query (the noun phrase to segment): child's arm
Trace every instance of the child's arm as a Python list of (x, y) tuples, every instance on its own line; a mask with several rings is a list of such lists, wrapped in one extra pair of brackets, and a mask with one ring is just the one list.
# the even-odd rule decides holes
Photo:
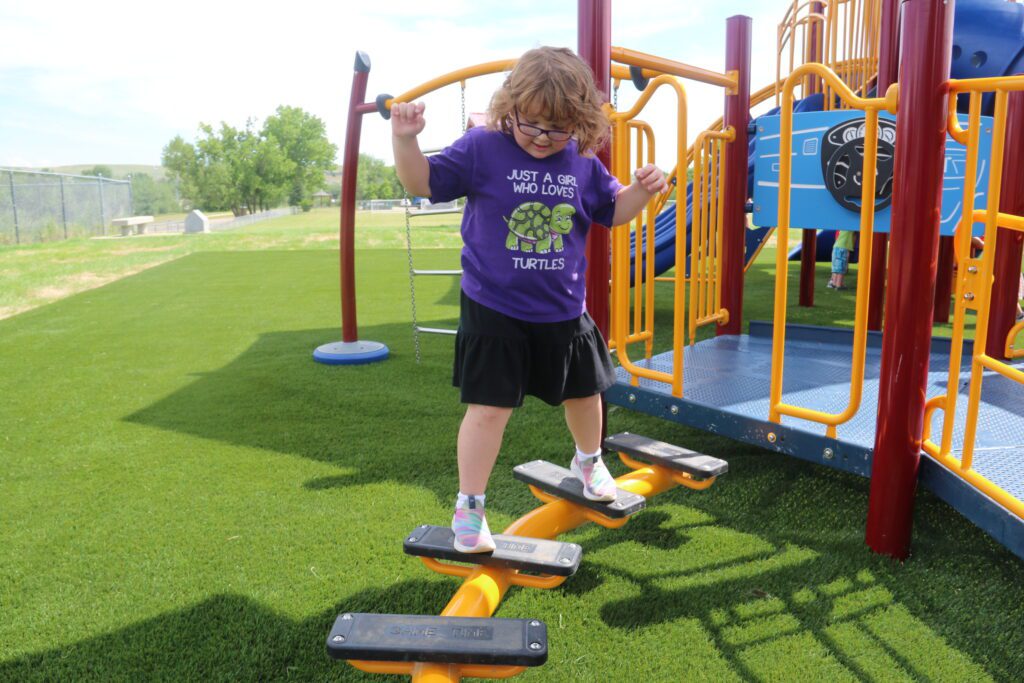
[(665, 191), (668, 186), (663, 174), (654, 164), (649, 164), (634, 172), (635, 182), (619, 191), (616, 197), (613, 225), (621, 225), (630, 221), (644, 208), (653, 195)]
[(429, 163), (419, 148), (417, 136), (425, 128), (425, 120), (423, 114), (425, 107), (424, 103), (394, 103), (391, 108), (392, 137), (396, 174), (408, 193), (418, 196), (429, 197), (431, 193), (429, 182)]

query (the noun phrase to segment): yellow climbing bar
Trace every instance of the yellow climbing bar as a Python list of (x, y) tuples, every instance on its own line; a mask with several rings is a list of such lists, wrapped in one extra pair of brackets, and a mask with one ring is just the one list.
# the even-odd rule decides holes
[[(867, 310), (869, 294), (874, 215), (879, 112), (885, 110), (895, 113), (898, 95), (897, 89), (891, 87), (885, 98), (860, 98), (830, 69), (820, 64), (800, 65), (786, 80), (783, 91), (780, 132), (780, 160), (777, 237), (775, 302), (769, 420), (780, 422), (782, 414), (826, 425), (826, 435), (835, 438), (837, 426), (850, 420), (859, 410), (863, 391), (867, 329)], [(857, 285), (850, 395), (846, 408), (838, 413), (829, 413), (782, 402), (786, 325), (788, 280), (788, 255), (786, 247), (789, 238), (790, 220), (794, 88), (808, 74), (816, 75), (851, 108), (864, 110), (866, 122), (862, 195), (861, 193), (860, 261)]]
[(691, 345), (695, 344), (697, 328), (704, 325), (728, 322), (728, 312), (721, 308), (722, 233), (721, 229), (724, 209), (722, 185), (726, 176), (725, 165), (725, 144), (735, 139), (735, 131), (731, 128), (725, 131), (714, 132), (706, 131), (699, 134), (694, 144), (693, 205), (690, 234), (690, 259), (688, 337)]
[(1013, 345), (1016, 338), (1024, 329), (1024, 320), (1013, 326), (1007, 335), (1007, 339), (1005, 345), (1005, 353), (1006, 357), (1013, 359), (1024, 357), (1024, 347), (1018, 349)]
[[(964, 480), (1019, 517), (1024, 518), (1024, 503), (973, 469), (973, 461), (983, 381), (987, 370), (1024, 385), (1024, 372), (986, 354), (995, 258), (999, 228), (1024, 232), (1024, 217), (1003, 213), (998, 210), (1001, 195), (1009, 92), (1024, 90), (1024, 76), (951, 81), (948, 129), (951, 136), (967, 148), (962, 216), (955, 236), (954, 243), (960, 266), (957, 272), (955, 306), (950, 357), (950, 367), (945, 394), (931, 399), (926, 404), (922, 449)], [(985, 209), (975, 209), (976, 187), (980, 153), (982, 94), (995, 91), (992, 123), (992, 144)], [(966, 418), (963, 424), (963, 446), (958, 459), (952, 449), (958, 400), (963, 389), (961, 374), (968, 311), (975, 312), (973, 351), (968, 389)], [(970, 258), (972, 227), (976, 223), (985, 223), (985, 248), (979, 258)], [(956, 94), (969, 93), (969, 111), (966, 129), (960, 123), (955, 110)], [(1024, 327), (1023, 322), (1010, 329), (1005, 344), (1006, 355), (1015, 358), (1024, 356), (1024, 350), (1013, 349), (1013, 341)], [(933, 419), (937, 410), (943, 410), (941, 434), (937, 444), (932, 438)]]
[[(682, 277), (676, 278), (673, 287), (673, 351), (672, 372), (663, 372), (639, 365), (630, 358), (627, 347), (635, 340), (644, 339), (648, 356), (653, 342), (650, 338), (632, 336), (630, 330), (630, 235), (634, 234), (636, 270), (631, 274), (636, 277), (646, 273), (648, 277), (637, 277), (635, 303), (647, 309), (648, 330), (636, 329), (637, 333), (645, 334), (653, 329), (653, 302), (654, 282), (653, 273), (655, 204), (653, 198), (644, 213), (646, 219), (639, 217), (636, 222), (637, 229), (634, 233), (630, 224), (613, 227), (612, 252), (611, 335), (620, 365), (630, 373), (636, 385), (641, 377), (671, 384), (673, 396), (683, 396), (683, 344), (686, 318), (685, 283)], [(682, 85), (675, 76), (663, 75), (654, 78), (629, 111), (610, 113), (613, 129), (613, 174), (625, 183), (629, 183), (634, 159), (630, 153), (630, 124), (660, 87), (669, 87), (675, 91), (677, 99), (676, 159), (686, 159), (686, 94)], [(679, 188), (675, 207), (677, 227), (686, 223), (685, 165), (677, 164), (673, 174), (675, 187)], [(676, 239), (675, 264), (685, 264), (685, 240)], [(645, 296), (641, 297), (639, 291), (641, 283), (645, 283)], [(634, 324), (643, 319), (635, 313), (633, 318)], [(641, 261), (647, 261), (646, 270), (641, 269)], [(648, 247), (644, 248), (646, 231)]]
[(459, 83), (471, 78), (509, 71), (514, 67), (519, 59), (508, 59), (488, 62), (460, 69), (438, 77), (424, 83), (398, 96), (385, 100), (385, 106), (389, 109), (395, 102), (411, 102), (425, 95), (452, 84)]
[(612, 46), (611, 51), (611, 60), (630, 66), (639, 67), (649, 71), (643, 75), (671, 75), (725, 88), (730, 91), (737, 87), (738, 77), (736, 73), (722, 73), (630, 49)]

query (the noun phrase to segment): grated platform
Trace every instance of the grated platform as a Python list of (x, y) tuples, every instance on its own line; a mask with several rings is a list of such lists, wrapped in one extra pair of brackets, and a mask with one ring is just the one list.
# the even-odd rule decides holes
[[(864, 389), (860, 409), (850, 421), (837, 427), (837, 440), (826, 438), (824, 425), (783, 415), (782, 428), (768, 421), (772, 340), (772, 324), (753, 321), (748, 335), (715, 337), (684, 348), (684, 399), (672, 398), (670, 385), (643, 378), (635, 388), (627, 371), (617, 367), (618, 384), (607, 392), (610, 402), (677, 421), (802, 458), (868, 476), (875, 435), (881, 354), (880, 335), (872, 332), (866, 353)], [(783, 399), (784, 403), (831, 413), (839, 413), (848, 405), (852, 359), (852, 335), (851, 331), (794, 325), (787, 327)], [(993, 372), (985, 371), (973, 467), (979, 473), (1020, 500), (1024, 500), (1024, 387)], [(928, 399), (945, 393), (949, 367), (948, 340), (934, 340), (927, 386)], [(970, 344), (965, 349), (951, 446), (957, 458), (962, 448), (970, 370)], [(662, 354), (636, 364), (665, 372), (671, 372), (671, 353)], [(937, 410), (932, 419), (932, 441), (940, 442), (944, 414)], [(941, 470), (936, 476), (955, 476), (929, 458), (928, 463)], [(947, 500), (971, 519), (963, 504)], [(1024, 358), (1015, 364), (1024, 368)], [(1024, 549), (1024, 530), (1020, 542)]]

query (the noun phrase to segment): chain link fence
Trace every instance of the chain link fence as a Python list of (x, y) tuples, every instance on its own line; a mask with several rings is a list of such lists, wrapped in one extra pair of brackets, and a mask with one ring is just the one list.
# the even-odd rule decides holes
[(130, 181), (94, 177), (0, 168), (0, 245), (33, 243), (109, 234), (111, 219), (132, 215), (133, 200)]

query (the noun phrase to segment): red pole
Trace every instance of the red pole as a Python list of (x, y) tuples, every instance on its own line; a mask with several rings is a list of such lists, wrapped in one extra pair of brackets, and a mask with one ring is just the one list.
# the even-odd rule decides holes
[(717, 327), (717, 335), (738, 335), (742, 333), (743, 278), (744, 272), (748, 162), (748, 127), (750, 119), (750, 89), (751, 17), (737, 15), (727, 19), (726, 34), (726, 71), (738, 73), (738, 83), (735, 93), (726, 93), (724, 125), (735, 130), (735, 140), (727, 145), (726, 152), (727, 177), (723, 197), (722, 284), (722, 305), (729, 313), (728, 323)]
[[(610, 89), (611, 49), (611, 0), (578, 0), (578, 54), (592, 68), (596, 86), (608, 102)], [(609, 296), (610, 266), (610, 246), (609, 231), (601, 226), (592, 225), (588, 234), (587, 249), (587, 309), (603, 336), (607, 339), (609, 335), (610, 319)], [(611, 166), (610, 146), (605, 146), (596, 156), (607, 168)]]
[[(799, 304), (803, 307), (814, 307), (815, 282), (817, 254), (817, 230), (811, 229), (803, 229), (802, 234)], [(809, 30), (810, 54), (810, 61), (821, 63), (822, 57), (821, 22), (815, 21), (810, 24)], [(819, 76), (811, 76), (808, 81), (810, 94), (823, 91)], [(820, 14), (824, 12), (824, 5), (819, 2), (813, 2), (810, 7), (811, 13)]]
[(364, 102), (370, 68), (370, 59), (364, 52), (356, 51), (354, 70), (350, 99), (342, 171), (340, 203), (340, 280), (342, 327), (342, 339), (346, 344), (358, 341), (356, 302), (354, 233), (355, 227), (355, 199), (362, 116), (356, 109)]
[(953, 240), (953, 236), (941, 236), (939, 249), (937, 279), (934, 299), (933, 322), (938, 323), (949, 323), (950, 301), (953, 291), (953, 266), (955, 255)]
[(799, 305), (803, 307), (814, 307), (814, 300), (817, 248), (816, 243), (817, 230), (813, 229), (803, 229), (802, 234), (800, 284)]
[[(899, 69), (900, 0), (883, 0), (881, 13), (878, 74), (876, 92), (877, 96), (884, 96), (889, 86), (897, 81)], [(872, 245), (871, 286), (868, 305), (868, 330), (882, 330), (886, 284), (887, 258), (889, 236), (883, 233), (875, 233)]]
[(921, 296), (934, 291), (938, 245), (954, 4), (932, 0), (903, 0), (901, 86), (896, 141), (890, 267), (881, 363), (877, 425), (865, 541), (876, 552), (904, 560), (909, 553), (914, 495), (917, 482), (932, 325), (930, 311), (922, 315)]
[[(1005, 338), (1014, 324), (1018, 299), (1022, 252), (1024, 248), (1024, 234), (1000, 227), (997, 234), (993, 284), (987, 340), (985, 353), (994, 358), (1005, 358)], [(1009, 94), (1000, 208), (1001, 212), (1017, 215), (1024, 215), (1024, 168), (1020, 162), (1024, 157), (1024, 92), (1017, 91)]]

